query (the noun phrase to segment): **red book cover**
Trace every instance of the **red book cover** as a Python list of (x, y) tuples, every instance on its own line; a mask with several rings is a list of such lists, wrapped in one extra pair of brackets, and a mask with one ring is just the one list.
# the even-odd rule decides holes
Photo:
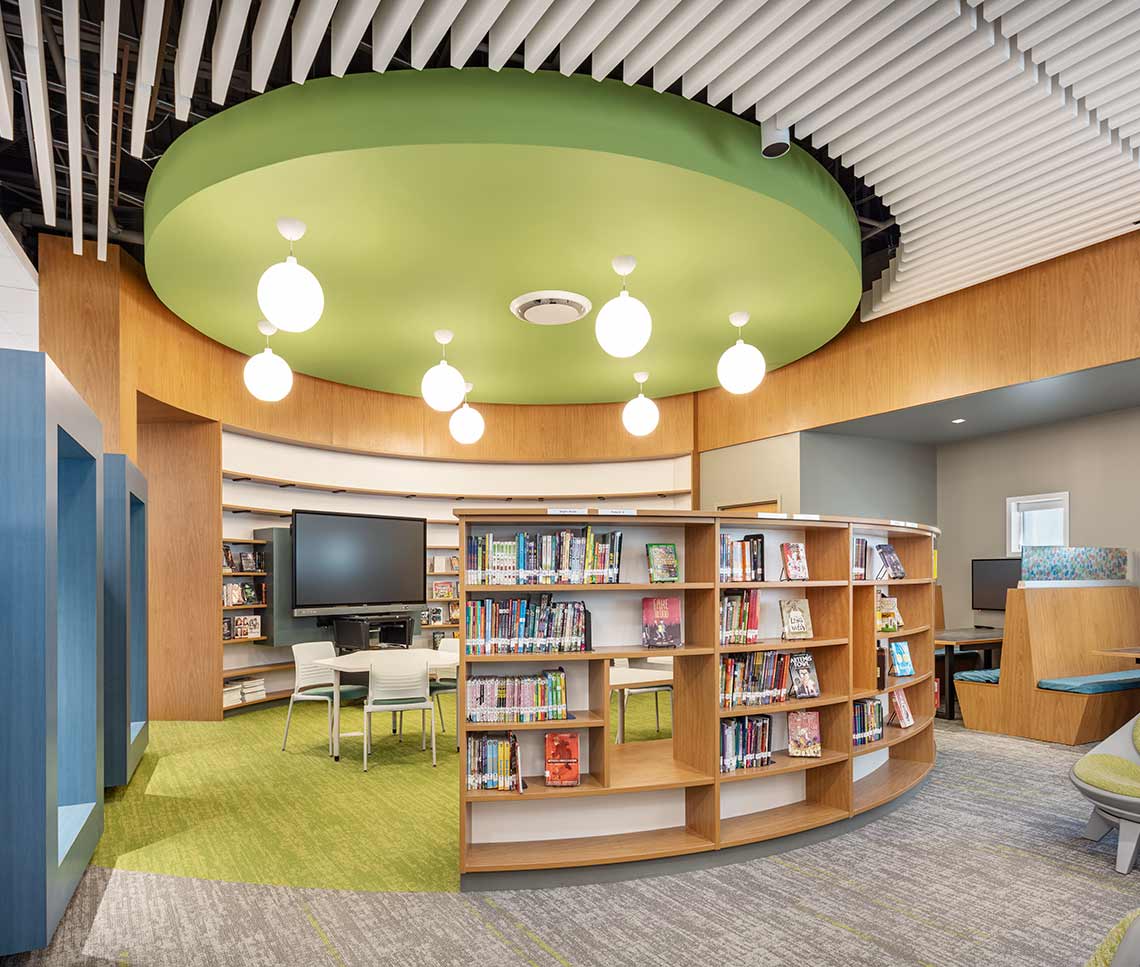
[(575, 732), (548, 732), (545, 736), (545, 785), (550, 786), (576, 786), (580, 784), (579, 760), (579, 735)]
[(642, 646), (648, 648), (678, 648), (682, 646), (681, 614), (681, 601), (679, 597), (643, 598)]

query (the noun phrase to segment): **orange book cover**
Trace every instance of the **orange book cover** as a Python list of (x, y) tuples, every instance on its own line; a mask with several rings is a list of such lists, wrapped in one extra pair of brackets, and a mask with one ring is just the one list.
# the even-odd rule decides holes
[(545, 756), (546, 760), (545, 781), (546, 786), (575, 786), (580, 784), (579, 757), (579, 735), (575, 732), (548, 732), (545, 736)]

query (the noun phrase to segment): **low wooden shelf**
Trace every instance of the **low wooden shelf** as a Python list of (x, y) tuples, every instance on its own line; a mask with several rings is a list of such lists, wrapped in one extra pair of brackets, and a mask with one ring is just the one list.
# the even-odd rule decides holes
[[(574, 721), (488, 724), (460, 722), (460, 735), (517, 732), (526, 770), (539, 772), (543, 732), (581, 729), (581, 763), (590, 770), (576, 787), (547, 787), (541, 775), (527, 776), (525, 791), (466, 790), (466, 759), (460, 754), (460, 872), (464, 874), (607, 864), (683, 855), (779, 838), (847, 819), (903, 793), (928, 774), (934, 760), (933, 711), (933, 528), (870, 520), (769, 518), (700, 511), (639, 511), (618, 516), (587, 509), (575, 514), (543, 514), (541, 509), (456, 508), (461, 550), (471, 534), (547, 533), (589, 526), (598, 534), (621, 529), (627, 552), (646, 543), (676, 543), (681, 570), (678, 583), (649, 583), (644, 556), (623, 560), (618, 584), (467, 584), (468, 570), (441, 576), (456, 579), (461, 612), (469, 601), (499, 595), (557, 594), (562, 601), (586, 597), (595, 647), (593, 651), (467, 655), (463, 617), (456, 632), (461, 641), (458, 700), (464, 719), (465, 683), (471, 676), (522, 673), (563, 666), (572, 703), (591, 706)], [(672, 712), (672, 738), (611, 744), (611, 659), (672, 658)], [(814, 698), (751, 706), (719, 707), (719, 674), (722, 655), (812, 651), (822, 694)], [(784, 749), (773, 750), (769, 766), (719, 774), (720, 725), (729, 719), (818, 709), (823, 752), (820, 757), (793, 757)], [(721, 534), (738, 540), (755, 531), (779, 531), (768, 540), (803, 541), (813, 581), (721, 582)], [(815, 637), (797, 641), (772, 636), (781, 628), (774, 595), (760, 595), (760, 640), (743, 644), (719, 643), (723, 592), (752, 589), (781, 592), (810, 601)], [(904, 688), (916, 723), (908, 729), (887, 726), (882, 741), (853, 748), (851, 697), (871, 698)], [(681, 596), (683, 649), (646, 649), (637, 645), (642, 606), (637, 593)], [(882, 540), (887, 535), (910, 577), (899, 582), (849, 579), (853, 538)], [(874, 690), (878, 644), (882, 638), (908, 638), (916, 674)], [(896, 633), (875, 633), (874, 588), (894, 585), (901, 611), (915, 624)], [(648, 831), (613, 831), (637, 827), (639, 816), (624, 817), (651, 794), (668, 804), (682, 824)], [(857, 762), (877, 751), (886, 759), (864, 778), (852, 781)], [(802, 800), (781, 806), (789, 784), (762, 782), (782, 775), (803, 786)], [(519, 836), (514, 842), (485, 842), (503, 834)], [(573, 798), (572, 810), (547, 804)]]
[(222, 537), (220, 541), (224, 544), (228, 543), (232, 544), (251, 545), (263, 545), (269, 543), (263, 539), (237, 538), (231, 537)]
[(250, 610), (263, 609), (267, 607), (267, 604), (244, 604), (240, 605), (223, 605), (222, 610)]
[(849, 754), (844, 751), (824, 748), (820, 757), (795, 757), (782, 750), (772, 753), (772, 761), (770, 765), (756, 768), (741, 769), (728, 773), (721, 773), (717, 779), (721, 783), (764, 778), (808, 770), (845, 761), (849, 758)]
[(223, 577), (238, 577), (251, 576), (262, 577), (267, 576), (267, 572), (263, 571), (227, 571), (223, 569), (222, 574)]
[(245, 644), (261, 642), (268, 640), (267, 636), (255, 636), (251, 637), (222, 639), (223, 645), (236, 644)]
[(234, 705), (223, 708), (223, 713), (227, 713), (239, 709), (285, 699), (288, 699), (292, 693), (292, 689), (286, 689), (266, 693), (264, 697), (242, 702)]
[(243, 676), (262, 674), (282, 670), (290, 670), (295, 667), (293, 661), (285, 661), (283, 662), (271, 663), (244, 667), (223, 669), (222, 676), (223, 681), (232, 678)]
[(444, 623), (442, 624), (424, 624), (420, 626), (424, 630), (457, 629), (459, 627), (459, 623)]
[(854, 783), (853, 796), (853, 813), (858, 814), (891, 801), (917, 784), (933, 767), (932, 763), (909, 760), (892, 756), (888, 761), (870, 774)]

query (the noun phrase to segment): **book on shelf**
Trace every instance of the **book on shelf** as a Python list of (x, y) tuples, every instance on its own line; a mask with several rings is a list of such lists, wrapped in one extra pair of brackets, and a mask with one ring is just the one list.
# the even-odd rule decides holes
[(466, 697), (467, 721), (474, 723), (523, 723), (568, 720), (566, 685), (566, 672), (561, 668), (542, 671), (534, 675), (516, 676), (473, 676), (467, 679), (465, 693)]
[(722, 656), (720, 666), (720, 699), (722, 708), (778, 704), (788, 700), (791, 683), (791, 655), (785, 652), (765, 651), (738, 655)]
[(892, 674), (897, 677), (914, 676), (915, 671), (907, 640), (892, 640), (889, 645), (890, 650)]
[(760, 640), (759, 629), (759, 589), (730, 589), (723, 592), (720, 607), (720, 644), (725, 645), (739, 645), (756, 643)]
[(885, 643), (877, 643), (876, 650), (876, 687), (880, 689), (884, 689), (889, 675), (890, 661), (888, 645)]
[(240, 682), (235, 683), (228, 683), (223, 686), (223, 708), (230, 708), (242, 704), (242, 686)]
[(819, 697), (821, 693), (817, 671), (813, 655), (809, 652), (801, 652), (790, 655), (791, 677), (791, 693), (795, 699), (805, 699)]
[(506, 539), (496, 539), (494, 534), (469, 535), (466, 544), (466, 582), (472, 585), (606, 584), (619, 582), (622, 546), (622, 530), (596, 534), (591, 525), (574, 530), (568, 529), (546, 534), (519, 532)]
[(779, 603), (782, 625), (782, 637), (787, 640), (796, 640), (809, 639), (813, 637), (813, 632), (809, 602), (805, 599), (781, 599)]
[(444, 624), (444, 609), (442, 605), (431, 605), (421, 613), (421, 620), (425, 623), (435, 625)]
[(764, 581), (764, 534), (747, 535), (738, 540), (727, 534), (721, 534), (720, 539), (720, 552), (719, 567), (720, 581), (724, 583), (739, 582), (755, 582)]
[(446, 599), (456, 597), (458, 593), (458, 584), (453, 581), (440, 580), (442, 581), (433, 581), (431, 585), (431, 600), (437, 600)]
[(805, 581), (809, 580), (808, 564), (805, 546), (802, 542), (785, 542), (780, 545), (781, 557), (783, 564), (783, 579), (789, 581)]
[(934, 699), (934, 708), (937, 710), (941, 708), (941, 680), (939, 677), (935, 677), (933, 682), (934, 688), (933, 687)]
[(222, 573), (231, 573), (237, 569), (233, 552), (231, 545), (227, 543), (223, 543), (222, 548), (223, 557), (222, 562)]
[(247, 551), (240, 554), (240, 569), (244, 572), (254, 572), (258, 570), (256, 558), (252, 551)]
[(234, 639), (239, 640), (251, 637), (248, 630), (248, 616), (244, 615), (233, 616), (233, 631)]
[(434, 554), (429, 562), (429, 573), (437, 573), (458, 572), (458, 555)]
[(895, 722), (902, 728), (908, 728), (914, 725), (914, 720), (904, 689), (897, 689), (890, 694), (892, 707), (891, 720)]
[(242, 698), (243, 702), (248, 702), (265, 697), (266, 693), (264, 678), (245, 678), (241, 680)]
[(481, 735), (469, 734), (467, 742), (467, 790), (491, 790), (524, 792), (525, 784), (522, 778), (521, 754), (517, 738), (512, 731), (502, 735)]
[(456, 624), (459, 622), (461, 610), (460, 602), (457, 600), (448, 603), (448, 623)]
[(853, 746), (863, 746), (883, 739), (884, 722), (883, 707), (877, 698), (856, 699), (853, 703)]
[(876, 632), (895, 632), (901, 630), (903, 626), (903, 619), (898, 607), (897, 598), (882, 594), (881, 590), (876, 592)]
[[(585, 601), (554, 601), (550, 592), (518, 598), (492, 598), (468, 600), (465, 607), (465, 653), (471, 655), (518, 654), (580, 652), (590, 650), (590, 620)], [(455, 602), (457, 622), (459, 602)]]
[(867, 569), (869, 549), (869, 544), (867, 538), (855, 537), (853, 541), (852, 556), (852, 580), (865, 580), (868, 573)]
[(822, 757), (822, 745), (819, 712), (815, 710), (800, 710), (788, 712), (788, 756), (793, 757)]
[(575, 786), (580, 785), (579, 746), (579, 735), (575, 732), (547, 732), (544, 739), (545, 755), (545, 764), (544, 777), (545, 785), (554, 787)]
[(642, 646), (648, 648), (682, 648), (682, 629), (681, 600), (679, 596), (642, 598)]
[(743, 769), (761, 768), (771, 764), (771, 739), (772, 723), (770, 715), (763, 714), (722, 719), (721, 724), (720, 749), (720, 772), (725, 775)]
[(232, 640), (234, 636), (233, 621), (232, 617), (226, 616), (222, 618), (222, 641)]
[(449, 633), (444, 631), (435, 631), (431, 632), (432, 650), (438, 650), (443, 639), (449, 636)]
[(261, 615), (245, 615), (247, 635), (249, 637), (260, 637), (262, 633), (261, 625), (262, 621)]
[(649, 579), (650, 583), (674, 583), (678, 581), (680, 572), (676, 543), (647, 543), (646, 548)]
[(893, 545), (886, 542), (875, 546), (882, 565), (879, 575), (885, 575), (894, 580), (900, 580), (906, 578), (906, 572)]

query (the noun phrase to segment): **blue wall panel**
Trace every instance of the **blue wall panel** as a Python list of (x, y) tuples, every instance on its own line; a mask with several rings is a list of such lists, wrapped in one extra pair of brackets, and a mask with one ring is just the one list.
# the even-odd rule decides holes
[(104, 455), (104, 696), (104, 737), (105, 759), (104, 782), (107, 787), (126, 785), (134, 771), (148, 742), (147, 710), (146, 485), (139, 469), (122, 454)]
[(5, 674), (0, 677), (0, 955), (47, 945), (90, 859), (103, 828), (102, 428), (99, 421), (45, 354), (0, 349), (0, 530), (4, 551), (0, 556), (0, 648)]

